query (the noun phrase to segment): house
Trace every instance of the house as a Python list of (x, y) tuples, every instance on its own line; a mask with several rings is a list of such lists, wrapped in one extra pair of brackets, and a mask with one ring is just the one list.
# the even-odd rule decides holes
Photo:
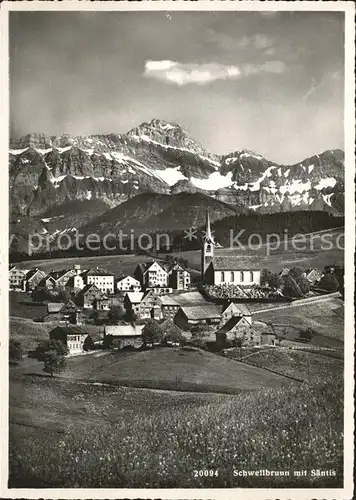
[(11, 266), (9, 270), (9, 289), (15, 291), (19, 291), (23, 292), (26, 291), (26, 271), (20, 269), (15, 266)]
[(29, 270), (26, 276), (26, 290), (31, 291), (33, 291), (46, 276), (45, 272), (36, 268)]
[(84, 309), (93, 308), (96, 300), (103, 298), (103, 294), (99, 288), (94, 284), (88, 284), (77, 294), (76, 301), (77, 305), (83, 307)]
[(179, 305), (174, 299), (169, 296), (165, 295), (159, 297), (158, 302), (160, 304), (163, 318), (173, 320), (180, 307), (180, 303)]
[(103, 295), (100, 297), (98, 297), (94, 299), (93, 304), (93, 308), (99, 311), (109, 311), (110, 309), (110, 300), (107, 296)]
[[(145, 325), (139, 325), (125, 324), (123, 325), (105, 325), (104, 330), (104, 344), (110, 345), (114, 348), (121, 349), (125, 347), (132, 347), (136, 349), (143, 347), (142, 331)], [(108, 337), (111, 337), (109, 341)]]
[(172, 288), (176, 290), (187, 290), (190, 286), (191, 281), (190, 274), (187, 270), (183, 268), (180, 264), (176, 262), (171, 266), (166, 269), (168, 276), (168, 285)]
[(163, 318), (160, 300), (160, 297), (151, 290), (149, 290), (142, 298), (137, 308), (137, 315), (139, 319), (146, 319), (153, 318), (159, 320)]
[(181, 306), (175, 316), (174, 321), (177, 326), (184, 330), (188, 329), (194, 325), (211, 325), (218, 324), (221, 320), (222, 306), (213, 304), (206, 304), (208, 305), (190, 306)]
[(226, 342), (232, 342), (240, 339), (243, 345), (250, 345), (257, 346), (261, 344), (261, 334), (257, 328), (254, 328), (253, 324), (250, 323), (246, 317), (240, 316), (232, 316), (216, 333), (216, 343), (221, 346), (225, 345)]
[(75, 272), (73, 269), (67, 270), (69, 269), (65, 269), (63, 270), (52, 270), (49, 274), (49, 276), (53, 278), (55, 282), (57, 288), (64, 288), (70, 279), (70, 278), (74, 276)]
[(305, 272), (305, 276), (308, 281), (313, 285), (314, 285), (321, 280), (322, 274), (319, 270), (315, 269), (307, 269)]
[(181, 344), (185, 337), (184, 337), (183, 333), (180, 329), (171, 319), (167, 318), (160, 324), (162, 330), (164, 334), (164, 344), (170, 345), (177, 346)]
[(69, 351), (69, 355), (81, 354), (84, 350), (83, 349), (84, 342), (88, 335), (87, 331), (83, 327), (77, 326), (58, 326), (50, 331), (49, 334), (51, 340), (58, 340), (64, 343), (68, 347)]
[(239, 317), (245, 317), (250, 324), (252, 324), (252, 315), (249, 309), (245, 304), (241, 303), (235, 303), (231, 302), (231, 303), (224, 307), (221, 316), (221, 326), (227, 323), (228, 320), (232, 317), (238, 316)]
[(205, 234), (203, 241), (201, 255), (201, 275), (204, 282), (211, 285), (234, 284), (251, 286), (260, 284), (261, 276), (261, 272), (258, 266), (251, 263), (246, 265), (242, 262), (241, 257), (232, 255), (230, 256), (215, 255), (215, 251), (216, 243), (211, 233), (209, 213), (207, 213)]
[(148, 287), (144, 289), (147, 291), (151, 291), (156, 295), (165, 295), (173, 293), (173, 288), (167, 287), (162, 287), (156, 286), (154, 287)]
[(49, 275), (41, 280), (37, 286), (36, 288), (44, 288), (48, 290), (55, 290), (56, 288), (56, 283), (55, 279), (51, 276)]
[(168, 274), (164, 267), (159, 264), (155, 261), (151, 261), (144, 264), (138, 264), (135, 270), (134, 275), (135, 277), (146, 290), (146, 288), (161, 287), (168, 287)]
[(279, 272), (279, 276), (282, 277), (284, 277), (288, 275), (289, 275), (290, 269), (288, 268), (284, 268)]
[(66, 284), (66, 288), (76, 291), (79, 291), (83, 289), (85, 285), (84, 279), (82, 278), (84, 277), (79, 274), (76, 274), (69, 279)]
[(70, 299), (65, 303), (47, 303), (47, 315), (41, 319), (44, 321), (54, 321), (63, 322), (80, 325), (83, 323), (82, 312), (80, 308)]
[(97, 267), (96, 269), (91, 269), (84, 271), (81, 275), (86, 285), (95, 285), (102, 293), (107, 294), (115, 294), (115, 278), (114, 274), (106, 272), (106, 271)]
[(139, 305), (145, 293), (141, 292), (127, 292), (124, 297), (124, 307), (129, 317), (133, 314), (137, 315), (138, 317), (138, 313)]
[(272, 333), (262, 333), (261, 336), (261, 345), (265, 346), (266, 345), (276, 346), (276, 334)]
[(130, 276), (126, 276), (126, 277), (119, 279), (116, 284), (116, 290), (119, 291), (141, 291), (141, 286), (140, 282), (136, 279)]

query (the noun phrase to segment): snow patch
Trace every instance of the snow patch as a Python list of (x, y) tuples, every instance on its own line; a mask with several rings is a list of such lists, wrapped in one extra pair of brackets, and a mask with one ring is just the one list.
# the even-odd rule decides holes
[(22, 164), (26, 164), (30, 163), (30, 160), (25, 158), (21, 158), (21, 162)]
[(169, 186), (173, 186), (175, 184), (180, 180), (183, 180), (187, 178), (180, 172), (180, 166), (178, 167), (173, 167), (164, 169), (166, 170), (159, 171), (159, 175)]
[(86, 193), (86, 199), (89, 200), (92, 198), (92, 191), (90, 190), (89, 189)]
[(13, 155), (19, 155), (28, 150), (30, 148), (26, 147), (28, 148), (20, 149), (10, 149), (9, 152)]
[(279, 191), (282, 195), (287, 193), (291, 194), (296, 193), (300, 193), (311, 190), (311, 185), (310, 181), (308, 181), (304, 183), (300, 180), (296, 180), (291, 182), (284, 185), (280, 186)]
[(214, 191), (218, 189), (226, 187), (230, 185), (232, 181), (232, 173), (228, 173), (226, 176), (222, 176), (219, 172), (214, 172), (206, 179), (200, 179), (192, 177), (190, 180), (195, 187), (206, 190), (212, 190)]
[(308, 174), (309, 174), (313, 171), (314, 167), (314, 164), (312, 164), (308, 166)]
[(322, 178), (317, 185), (314, 186), (314, 190), (315, 189), (319, 191), (325, 188), (331, 187), (332, 188), (335, 186), (337, 182), (335, 178), (331, 177), (326, 177), (328, 178)]
[(322, 197), (325, 203), (331, 207), (332, 206), (331, 203), (331, 197), (335, 194), (333, 193), (329, 194), (325, 194), (327, 195), (322, 194)]
[(291, 169), (287, 169), (283, 174), (286, 179), (289, 175), (290, 171), (290, 170)]
[(46, 154), (52, 151), (53, 150), (52, 146), (51, 148), (44, 149), (38, 148), (34, 148), (34, 150), (40, 154)]
[(58, 147), (56, 146), (55, 148), (60, 154), (69, 150), (73, 147), (70, 145), (71, 146), (67, 146), (63, 148), (62, 147)]

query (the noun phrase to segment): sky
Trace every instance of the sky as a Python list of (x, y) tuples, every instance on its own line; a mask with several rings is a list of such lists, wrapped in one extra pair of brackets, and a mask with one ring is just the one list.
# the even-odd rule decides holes
[(250, 12), (117, 12), (10, 12), (10, 103), (11, 137), (18, 138), (29, 133), (84, 135), (110, 133), (124, 133), (144, 122), (156, 118), (179, 124), (211, 153), (222, 154), (245, 148), (263, 155), (272, 161), (283, 163), (293, 163), (328, 149), (344, 148), (343, 112), (344, 60), (344, 18), (341, 12), (282, 12), (272, 13)]

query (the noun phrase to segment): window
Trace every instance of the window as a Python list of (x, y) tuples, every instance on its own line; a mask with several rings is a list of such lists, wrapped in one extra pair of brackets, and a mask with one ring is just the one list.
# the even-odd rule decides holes
[(207, 245), (206, 248), (206, 252), (209, 253), (211, 252), (211, 245)]
[(250, 281), (253, 282), (253, 273), (254, 272), (250, 271)]
[(230, 278), (233, 283), (234, 281), (234, 274), (233, 270), (230, 274)]
[(224, 271), (221, 271), (221, 281), (224, 282), (225, 280), (225, 275)]
[(244, 280), (244, 271), (241, 271), (240, 274), (240, 279), (242, 283)]

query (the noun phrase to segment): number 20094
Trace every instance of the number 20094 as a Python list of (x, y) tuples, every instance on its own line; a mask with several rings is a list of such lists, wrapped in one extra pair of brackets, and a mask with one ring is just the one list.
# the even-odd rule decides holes
[(218, 477), (219, 475), (218, 470), (210, 470), (207, 469), (203, 470), (195, 470), (193, 471), (194, 475), (195, 478), (202, 477)]

